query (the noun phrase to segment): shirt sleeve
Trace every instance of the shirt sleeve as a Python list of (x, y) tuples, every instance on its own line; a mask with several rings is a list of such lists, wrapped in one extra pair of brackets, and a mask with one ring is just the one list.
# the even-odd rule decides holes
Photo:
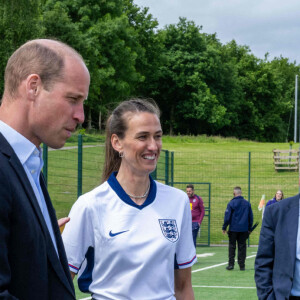
[(231, 208), (230, 202), (229, 202), (226, 209), (224, 217), (224, 223), (222, 229), (222, 230), (226, 230), (226, 229), (230, 222), (231, 214), (232, 209)]
[(190, 267), (197, 262), (196, 250), (194, 246), (192, 235), (192, 221), (191, 217), (190, 206), (188, 197), (186, 197), (185, 202), (182, 222), (181, 224), (180, 235), (179, 240), (176, 247), (176, 261), (179, 269), (182, 269)]
[(199, 223), (201, 224), (205, 214), (205, 209), (202, 198), (200, 196), (198, 197), (199, 201), (199, 205), (200, 213)]
[(250, 231), (253, 224), (253, 213), (252, 208), (250, 202), (249, 204), (249, 218), (248, 231)]
[(92, 216), (88, 205), (89, 201), (83, 197), (80, 197), (75, 203), (72, 208), (69, 215), (70, 221), (67, 223), (62, 235), (63, 240), (68, 261), (70, 270), (76, 274), (77, 274), (83, 262), (88, 251), (89, 247), (94, 247), (94, 238), (92, 222)]

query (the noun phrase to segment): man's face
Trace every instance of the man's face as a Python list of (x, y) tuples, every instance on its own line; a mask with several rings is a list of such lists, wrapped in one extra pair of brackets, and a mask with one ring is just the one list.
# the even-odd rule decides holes
[(89, 72), (83, 62), (76, 57), (71, 58), (67, 58), (65, 62), (65, 67), (63, 72), (64, 78), (53, 85), (49, 91), (42, 88), (35, 101), (33, 102), (29, 116), (30, 140), (37, 146), (42, 142), (53, 148), (61, 148), (79, 123), (84, 122), (84, 114), (83, 103), (88, 95), (90, 80)]
[(189, 197), (193, 197), (194, 195), (194, 190), (191, 188), (186, 188), (186, 192), (188, 196)]

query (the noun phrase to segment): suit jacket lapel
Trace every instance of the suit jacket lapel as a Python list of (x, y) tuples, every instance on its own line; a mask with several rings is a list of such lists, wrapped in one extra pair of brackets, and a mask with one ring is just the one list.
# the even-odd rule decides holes
[(0, 132), (0, 139), (1, 151), (7, 156), (12, 167), (15, 171), (16, 175), (23, 186), (24, 190), (28, 197), (30, 203), (36, 215), (41, 227), (44, 234), (46, 235), (48, 231), (46, 224), (39, 205), (34, 192), (31, 185), (26, 173), (20, 161), (16, 155), (12, 148)]
[(298, 195), (294, 197), (294, 198), (290, 203), (288, 207), (287, 206), (287, 211), (282, 213), (285, 213), (287, 222), (286, 221), (288, 232), (288, 238), (290, 249), (290, 255), (294, 264), (296, 255), (297, 237), (298, 230), (299, 214), (299, 195)]
[(47, 190), (43, 175), (41, 174), (40, 178), (40, 182), (49, 214), (55, 237), (60, 260), (59, 260), (56, 252), (53, 246), (50, 235), (48, 233), (48, 242), (52, 244), (48, 247), (48, 256), (51, 263), (58, 276), (63, 283), (70, 292), (75, 295), (74, 287), (68, 266), (68, 264), (63, 244), (60, 231), (58, 225), (56, 216), (55, 211), (53, 207)]

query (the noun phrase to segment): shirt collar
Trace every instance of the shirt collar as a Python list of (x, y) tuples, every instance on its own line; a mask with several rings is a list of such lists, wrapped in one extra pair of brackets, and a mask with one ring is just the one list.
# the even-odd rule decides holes
[(137, 205), (126, 193), (122, 187), (119, 183), (116, 177), (117, 176), (117, 172), (113, 172), (107, 181), (110, 186), (116, 193), (121, 200), (129, 205), (130, 205), (141, 210), (149, 205), (155, 200), (157, 191), (157, 187), (155, 182), (151, 177), (149, 174), (150, 184), (150, 188), (149, 193), (145, 201), (142, 205)]
[(0, 120), (0, 131), (5, 138), (9, 143), (13, 149), (20, 161), (23, 166), (29, 157), (35, 150), (39, 151), (40, 158), (41, 156), (41, 149), (40, 147), (38, 148), (26, 138), (7, 124)]

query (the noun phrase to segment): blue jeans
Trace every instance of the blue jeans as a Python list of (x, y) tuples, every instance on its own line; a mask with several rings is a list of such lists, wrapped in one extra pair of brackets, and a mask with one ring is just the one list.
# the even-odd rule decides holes
[(200, 227), (198, 223), (199, 222), (192, 222), (192, 230), (193, 240), (195, 248), (196, 248), (196, 241), (197, 237)]

